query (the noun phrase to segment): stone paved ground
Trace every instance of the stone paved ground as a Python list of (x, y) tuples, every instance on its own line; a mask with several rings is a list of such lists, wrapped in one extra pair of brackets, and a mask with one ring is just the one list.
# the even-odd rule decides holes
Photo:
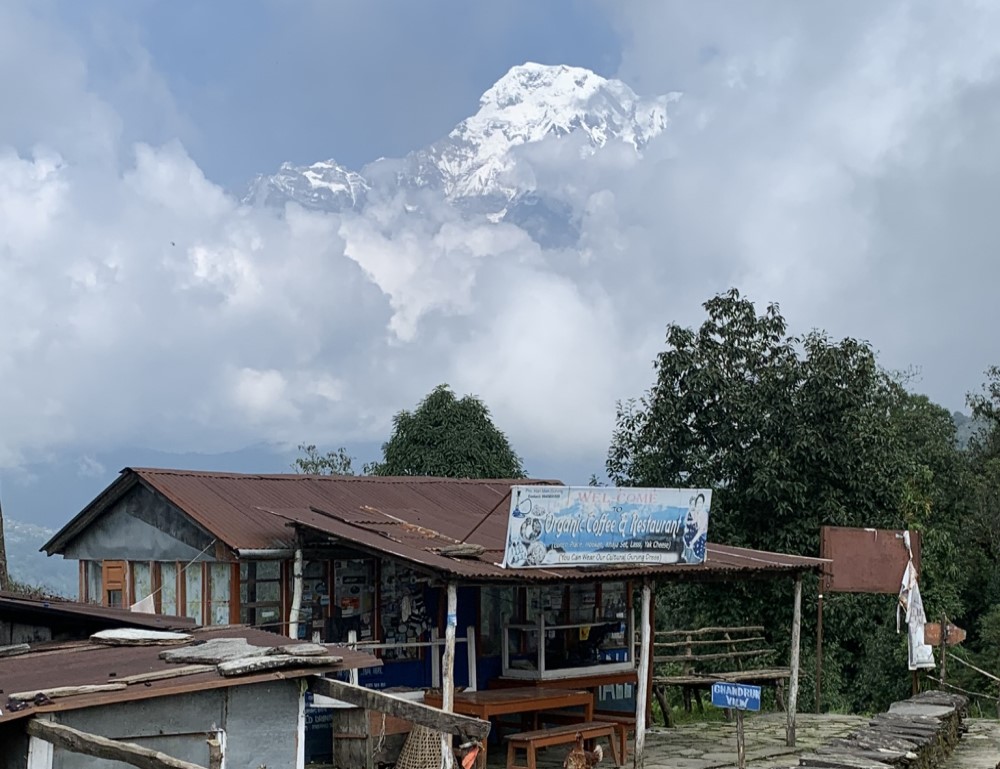
[(1000, 764), (1000, 721), (984, 719), (967, 719), (968, 731), (962, 738), (958, 746), (944, 765), (944, 769), (996, 769)]
[[(797, 747), (785, 747), (785, 715), (781, 713), (766, 713), (745, 717), (747, 763), (748, 769), (767, 769), (796, 766), (795, 755), (810, 751), (830, 739), (847, 733), (867, 721), (867, 717), (857, 716), (799, 714), (797, 718)], [(736, 766), (735, 723), (713, 722), (685, 723), (674, 728), (654, 727), (647, 733), (645, 769), (722, 769)], [(560, 746), (539, 751), (538, 769), (560, 767), (569, 748)], [(489, 768), (506, 767), (506, 748), (492, 747), (489, 752)], [(613, 767), (608, 746), (604, 745), (606, 761), (602, 766)], [(948, 769), (987, 769), (979, 764)], [(627, 766), (632, 767), (631, 744)], [(996, 769), (996, 759), (988, 769)]]

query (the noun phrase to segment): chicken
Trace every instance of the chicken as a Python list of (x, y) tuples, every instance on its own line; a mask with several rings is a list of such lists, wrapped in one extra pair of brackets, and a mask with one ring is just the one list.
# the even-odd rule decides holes
[(603, 759), (603, 750), (600, 745), (596, 745), (593, 751), (589, 751), (584, 748), (583, 738), (581, 733), (577, 733), (576, 738), (576, 745), (570, 750), (565, 759), (563, 765), (563, 769), (589, 769), (597, 764)]

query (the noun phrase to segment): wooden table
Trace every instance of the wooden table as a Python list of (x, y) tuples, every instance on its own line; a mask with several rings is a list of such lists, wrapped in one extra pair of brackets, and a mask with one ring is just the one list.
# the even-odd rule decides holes
[[(594, 697), (589, 691), (554, 688), (528, 687), (512, 688), (457, 692), (454, 699), (454, 713), (472, 716), (487, 720), (492, 717), (511, 714), (537, 713), (543, 711), (583, 706), (582, 721), (587, 722), (594, 720)], [(441, 708), (443, 699), (441, 693), (424, 693), (424, 703), (432, 707)], [(486, 745), (483, 749), (485, 761)]]

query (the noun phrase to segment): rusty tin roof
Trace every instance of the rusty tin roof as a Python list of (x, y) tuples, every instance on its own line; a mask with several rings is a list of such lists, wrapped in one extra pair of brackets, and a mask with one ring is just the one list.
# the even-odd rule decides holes
[[(141, 483), (165, 497), (204, 529), (232, 549), (286, 549), (294, 546), (296, 527), (378, 554), (388, 554), (435, 572), (478, 581), (551, 581), (581, 579), (629, 578), (643, 575), (704, 580), (787, 574), (821, 569), (824, 560), (709, 543), (704, 564), (630, 565), (611, 567), (562, 567), (555, 569), (504, 569), (498, 565), (503, 556), (512, 486), (528, 484), (562, 485), (552, 480), (501, 479), (483, 480), (416, 477), (325, 476), (291, 474), (259, 475), (126, 467), (121, 476), (42, 548), (50, 554), (61, 552), (69, 542), (136, 483)], [(441, 548), (458, 543), (480, 544), (485, 550), (480, 556), (460, 558), (442, 554)]]
[(113, 608), (56, 597), (36, 597), (0, 590), (0, 620), (12, 617), (44, 622), (45, 618), (56, 618), (84, 623), (90, 626), (100, 625), (108, 628), (117, 627), (129, 627), (164, 630), (189, 628), (195, 625), (194, 620), (186, 617), (140, 613), (123, 608)]
[[(45, 705), (28, 707), (12, 713), (7, 707), (8, 694), (16, 692), (45, 690), (60, 687), (114, 683), (123, 677), (182, 668), (181, 664), (161, 660), (158, 655), (166, 648), (180, 648), (176, 646), (108, 646), (86, 641), (34, 645), (28, 653), (0, 659), (0, 711), (0, 724), (41, 713), (76, 709), (181, 694), (209, 689), (239, 686), (268, 681), (299, 678), (322, 673), (380, 666), (382, 661), (368, 653), (341, 646), (329, 646), (332, 654), (343, 657), (343, 662), (336, 665), (300, 669), (285, 669), (225, 678), (214, 671), (127, 685), (126, 689), (58, 698)], [(261, 630), (240, 626), (184, 630), (193, 636), (194, 643), (220, 638), (243, 637), (252, 645), (271, 646), (293, 643), (290, 639)]]

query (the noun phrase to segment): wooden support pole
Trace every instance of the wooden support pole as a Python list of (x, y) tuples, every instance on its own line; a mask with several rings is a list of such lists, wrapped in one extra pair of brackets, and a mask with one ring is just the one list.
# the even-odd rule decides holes
[(802, 586), (802, 575), (798, 574), (795, 579), (792, 629), (791, 640), (789, 694), (786, 712), (787, 719), (786, 734), (786, 745), (793, 748), (796, 744), (796, 718), (799, 681), (801, 621)]
[(652, 638), (650, 634), (651, 598), (651, 585), (648, 577), (643, 577), (642, 590), (640, 623), (640, 643), (636, 692), (636, 716), (634, 762), (634, 769), (641, 769), (644, 765), (644, 747), (646, 728), (647, 701), (649, 696), (648, 686)]
[(467, 657), (468, 673), (468, 691), (476, 691), (478, 687), (477, 684), (477, 662), (476, 631), (474, 626), (468, 626), (466, 630)]
[(422, 703), (337, 680), (314, 676), (309, 679), (309, 690), (314, 693), (344, 702), (357, 707), (387, 714), (422, 726), (456, 735), (465, 741), (472, 740), (485, 740), (490, 731), (490, 723), (476, 718), (450, 713), (446, 713)]
[[(649, 626), (651, 655), (655, 656), (656, 620), (656, 594), (654, 585), (651, 591)], [(646, 712), (646, 724), (652, 724), (652, 701), (654, 666), (651, 658), (651, 662), (648, 666), (646, 699), (647, 703)]]
[[(442, 667), (442, 709), (447, 715), (454, 712), (454, 671), (455, 645), (457, 625), (457, 585), (452, 581), (447, 584), (447, 606), (445, 636), (445, 646)], [(454, 762), (454, 755), (452, 749), (452, 734), (442, 732), (441, 744), (442, 756), (441, 765), (442, 769), (452, 769)]]
[(45, 741), (62, 750), (92, 757), (125, 763), (143, 769), (206, 769), (199, 765), (174, 758), (161, 752), (130, 743), (118, 741), (80, 731), (61, 724), (33, 719), (28, 722), (26, 729), (29, 736)]

